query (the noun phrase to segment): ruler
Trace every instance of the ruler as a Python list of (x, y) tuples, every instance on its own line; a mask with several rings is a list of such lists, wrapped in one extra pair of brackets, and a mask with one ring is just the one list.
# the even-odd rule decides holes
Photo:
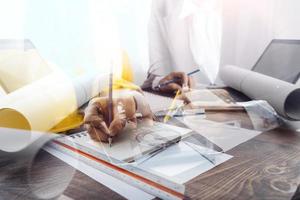
[(117, 164), (107, 160), (107, 156), (103, 156), (100, 152), (95, 152), (91, 149), (87, 150), (84, 146), (76, 145), (70, 140), (66, 137), (62, 137), (64, 138), (59, 138), (53, 141), (50, 146), (64, 153), (66, 153), (95, 168), (116, 178), (125, 182), (146, 192), (154, 196), (158, 197), (162, 199), (173, 200), (184, 199), (184, 195), (185, 189), (184, 185), (178, 184), (172, 181), (162, 177), (152, 174), (132, 165), (127, 165), (121, 166)]

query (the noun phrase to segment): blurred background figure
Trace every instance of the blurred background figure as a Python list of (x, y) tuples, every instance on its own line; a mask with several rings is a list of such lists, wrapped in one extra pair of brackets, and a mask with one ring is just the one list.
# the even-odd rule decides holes
[(222, 29), (221, 4), (221, 0), (153, 0), (152, 5), (152, 11), (149, 24), (149, 43), (150, 65), (148, 73), (148, 78), (143, 86), (145, 88), (150, 87), (155, 88), (165, 76), (172, 72), (181, 72), (186, 74), (197, 69), (202, 71), (193, 77), (196, 82), (207, 84), (214, 84), (218, 73), (220, 56)]

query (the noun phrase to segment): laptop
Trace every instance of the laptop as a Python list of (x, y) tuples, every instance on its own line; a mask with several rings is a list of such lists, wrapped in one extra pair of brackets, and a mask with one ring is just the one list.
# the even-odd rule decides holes
[(260, 73), (266, 75), (294, 84), (296, 84), (300, 77), (300, 40), (285, 40), (273, 39), (267, 47), (262, 55), (254, 66), (252, 71)]

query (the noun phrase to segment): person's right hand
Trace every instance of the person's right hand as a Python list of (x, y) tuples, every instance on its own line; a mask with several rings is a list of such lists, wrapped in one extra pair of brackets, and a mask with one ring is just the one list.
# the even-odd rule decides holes
[(134, 117), (135, 109), (135, 105), (134, 100), (129, 98), (123, 99), (113, 100), (113, 120), (110, 124), (108, 121), (109, 119), (108, 97), (100, 97), (92, 100), (88, 106), (85, 111), (85, 117), (84, 119), (85, 127), (93, 140), (98, 141), (107, 142), (109, 137), (115, 136), (117, 134), (125, 127), (126, 123), (126, 118), (124, 108), (120, 108), (123, 110), (118, 110), (118, 106), (124, 106), (124, 103), (131, 108), (132, 112), (129, 113)]
[(136, 113), (138, 112), (142, 114), (142, 118), (148, 123), (152, 123), (153, 116), (149, 106), (142, 94), (136, 91), (125, 91), (123, 92), (114, 92), (113, 107), (113, 118), (111, 123), (109, 123), (109, 98), (106, 96), (94, 98), (89, 104), (85, 111), (85, 115), (84, 120), (85, 126), (91, 138), (96, 141), (108, 142), (109, 137), (114, 137), (122, 132), (128, 121), (134, 129), (137, 125), (137, 120)]
[[(194, 86), (194, 83), (191, 77), (188, 77), (186, 73), (182, 72), (173, 72), (171, 73), (160, 80), (159, 85), (161, 85), (161, 88), (160, 86), (159, 91), (167, 93), (173, 93), (178, 91), (179, 90), (183, 91), (184, 90), (187, 88), (190, 88)], [(164, 85), (164, 83), (166, 83), (172, 80), (174, 80), (174, 83), (172, 83)]]

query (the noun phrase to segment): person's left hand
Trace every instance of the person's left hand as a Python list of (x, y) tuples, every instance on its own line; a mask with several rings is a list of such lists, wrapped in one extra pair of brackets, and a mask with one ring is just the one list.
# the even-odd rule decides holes
[[(194, 87), (194, 82), (192, 78), (188, 76), (187, 75), (186, 73), (182, 72), (173, 72), (169, 74), (162, 79), (160, 80), (159, 85), (164, 85), (164, 86), (160, 87), (159, 90), (160, 91), (164, 93), (173, 93), (179, 90), (183, 91), (187, 89), (187, 88), (191, 88)], [(166, 85), (164, 83), (174, 80), (174, 82)]]

